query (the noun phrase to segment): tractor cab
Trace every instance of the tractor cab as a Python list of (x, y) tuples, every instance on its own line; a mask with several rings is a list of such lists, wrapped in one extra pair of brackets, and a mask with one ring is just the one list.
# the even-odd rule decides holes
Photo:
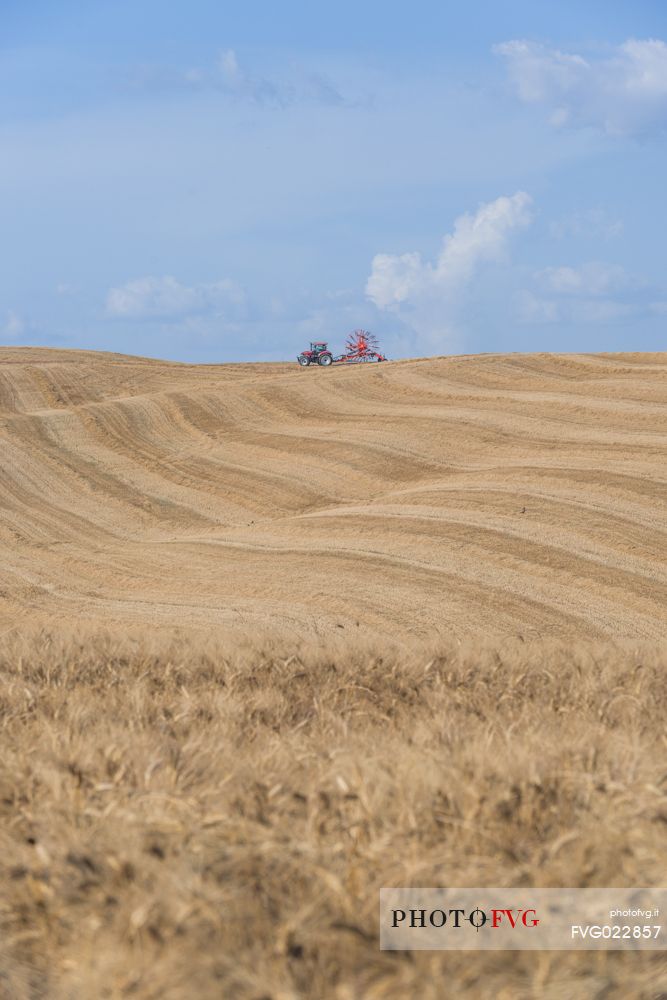
[(319, 354), (328, 350), (328, 344), (325, 342), (310, 342), (310, 349), (313, 354)]

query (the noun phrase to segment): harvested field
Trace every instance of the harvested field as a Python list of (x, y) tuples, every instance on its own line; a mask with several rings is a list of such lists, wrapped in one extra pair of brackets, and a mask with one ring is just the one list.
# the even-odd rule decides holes
[(406, 639), (476, 632), (500, 635), (666, 638), (667, 621), (667, 355), (491, 355), (312, 370), (286, 364), (192, 366), (83, 352), (0, 349), (0, 629), (18, 621), (83, 620), (110, 625), (182, 625), (286, 628), (292, 634), (326, 635), (338, 628)]
[(279, 364), (193, 366), (85, 352), (2, 348), (0, 363), (0, 1000), (384, 1000), (499, 997), (505, 1000), (656, 1000), (667, 995), (667, 968), (659, 953), (386, 953), (378, 951), (378, 891), (381, 886), (661, 886), (667, 879), (667, 355), (495, 355), (410, 361), (320, 371)]

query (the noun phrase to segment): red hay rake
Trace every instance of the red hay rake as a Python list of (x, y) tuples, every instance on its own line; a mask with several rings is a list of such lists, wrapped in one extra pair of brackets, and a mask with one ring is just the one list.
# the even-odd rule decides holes
[(357, 329), (348, 336), (346, 343), (346, 353), (334, 360), (346, 363), (375, 362), (387, 360), (379, 351), (379, 345), (377, 337), (368, 331)]

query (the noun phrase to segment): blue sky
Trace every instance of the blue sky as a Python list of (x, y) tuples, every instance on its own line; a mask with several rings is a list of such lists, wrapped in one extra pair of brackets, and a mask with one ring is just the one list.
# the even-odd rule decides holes
[(361, 325), (377, 333), (390, 356), (507, 351), (663, 350), (666, 344), (667, 8), (663, 2), (509, 0), (301, 3), (126, 0), (3, 0), (0, 9), (0, 343), (101, 349), (192, 361), (289, 359), (314, 336), (341, 348), (348, 331)]

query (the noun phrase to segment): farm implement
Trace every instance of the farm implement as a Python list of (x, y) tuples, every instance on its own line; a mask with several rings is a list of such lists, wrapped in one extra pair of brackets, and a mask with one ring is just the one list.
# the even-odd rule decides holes
[(378, 342), (375, 336), (365, 330), (355, 330), (347, 339), (345, 353), (334, 357), (326, 342), (311, 342), (309, 350), (305, 350), (298, 355), (297, 359), (300, 366), (304, 367), (314, 364), (327, 367), (333, 364), (349, 364), (381, 362), (388, 360), (378, 349)]

